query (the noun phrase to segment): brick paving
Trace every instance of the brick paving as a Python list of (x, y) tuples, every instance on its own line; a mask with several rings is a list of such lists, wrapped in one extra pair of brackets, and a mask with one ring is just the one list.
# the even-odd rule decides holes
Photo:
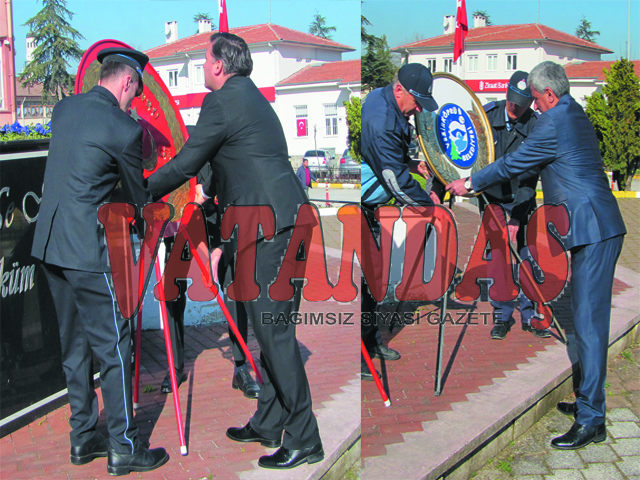
[[(573, 451), (562, 451), (553, 449), (550, 445), (551, 439), (567, 431), (573, 423), (572, 419), (553, 409), (516, 441), (501, 452), (484, 467), (470, 476), (475, 480), (547, 480), (572, 479), (579, 480), (601, 479), (640, 480), (640, 343), (633, 346), (609, 363), (607, 382), (605, 388), (607, 395), (607, 425), (608, 437), (606, 441)], [(575, 398), (569, 397), (564, 401), (575, 401)]]
[[(402, 444), (410, 438), (414, 441), (428, 424), (439, 422), (441, 412), (452, 410), (454, 404), (458, 404), (456, 408), (463, 409), (469, 394), (482, 391), (482, 387), (494, 384), (498, 378), (509, 378), (508, 372), (516, 370), (558, 342), (557, 338), (539, 339), (521, 330), (519, 314), (515, 314), (516, 324), (504, 341), (498, 341), (488, 338), (491, 329), (490, 304), (478, 300), (473, 305), (450, 302), (448, 308), (455, 319), (466, 313), (460, 324), (445, 323), (445, 345), (443, 358), (444, 388), (441, 396), (434, 395), (438, 327), (435, 315), (432, 320), (399, 328), (395, 326), (393, 332), (382, 333), (384, 342), (401, 353), (403, 358), (394, 362), (381, 362), (376, 360), (393, 403), (390, 408), (385, 408), (373, 383), (362, 382), (362, 442), (363, 478), (373, 479), (382, 478), (374, 465), (383, 466), (387, 474), (398, 459), (381, 460), (389, 453), (388, 447), (394, 445), (394, 455), (399, 452)], [(455, 212), (459, 235), (459, 249), (458, 268), (464, 268), (472, 249), (472, 236), (479, 229), (479, 217), (472, 208), (456, 205)], [(637, 237), (630, 238), (637, 226), (637, 214), (640, 201), (623, 199), (621, 205), (629, 233), (620, 259), (627, 268), (637, 271)], [(571, 332), (570, 302), (571, 294), (570, 285), (553, 304), (556, 316), (562, 325)], [(614, 296), (627, 291), (628, 286), (617, 278), (614, 283)], [(439, 305), (423, 305), (417, 309), (424, 318), (430, 312), (436, 312)], [(438, 439), (424, 437), (425, 449), (439, 444)], [(476, 313), (475, 324), (471, 324), (470, 312)], [(408, 311), (416, 310), (416, 305), (405, 305)], [(398, 305), (388, 305), (386, 311), (398, 308)], [(375, 462), (366, 462), (376, 458), (382, 459)]]
[[(161, 394), (159, 390), (166, 371), (166, 357), (163, 333), (159, 330), (143, 331), (141, 365), (141, 394), (135, 415), (142, 441), (149, 441), (151, 448), (162, 446), (168, 450), (171, 460), (158, 470), (143, 474), (132, 473), (128, 478), (165, 479), (192, 479), (275, 478), (316, 478), (336, 461), (340, 442), (349, 441), (348, 447), (359, 435), (359, 363), (357, 315), (359, 302), (339, 303), (332, 300), (324, 302), (309, 302), (302, 300), (301, 313), (342, 313), (345, 320), (349, 314), (355, 314), (349, 325), (339, 322), (330, 325), (305, 322), (297, 326), (297, 335), (311, 390), (314, 412), (318, 418), (326, 455), (325, 462), (298, 467), (284, 475), (257, 467), (257, 458), (274, 452), (255, 443), (241, 444), (229, 440), (225, 434), (227, 427), (245, 425), (255, 410), (256, 402), (243, 397), (241, 393), (231, 388), (233, 363), (226, 323), (185, 328), (185, 368), (190, 375), (179, 391), (189, 455), (181, 457), (172, 396)], [(1, 457), (0, 478), (5, 479), (59, 478), (72, 479), (93, 479), (108, 478), (105, 459), (97, 459), (85, 466), (72, 466), (69, 461), (69, 408), (67, 404), (0, 440)], [(335, 283), (340, 264), (339, 259), (329, 251), (328, 266), (329, 278)], [(337, 429), (330, 426), (337, 421), (350, 428), (354, 438), (335, 438)], [(259, 366), (259, 348), (250, 328), (248, 345)], [(329, 248), (339, 249), (341, 238), (332, 231), (326, 240)], [(328, 230), (336, 229), (341, 225), (334, 219), (324, 219)], [(345, 392), (355, 389), (357, 393), (352, 402), (345, 402)], [(98, 428), (106, 435), (105, 415), (102, 410)], [(356, 268), (353, 278), (359, 281), (360, 273)], [(103, 403), (98, 389), (101, 408)]]

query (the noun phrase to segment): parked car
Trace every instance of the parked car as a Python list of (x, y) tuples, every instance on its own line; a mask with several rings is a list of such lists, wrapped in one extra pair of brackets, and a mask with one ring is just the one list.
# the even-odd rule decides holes
[(353, 159), (349, 149), (346, 149), (340, 159), (338, 171), (336, 172), (336, 176), (340, 177), (355, 178), (359, 177), (360, 171), (360, 164)]
[(316, 167), (312, 170), (316, 171), (319, 169), (328, 168), (330, 163), (333, 158), (330, 152), (325, 150), (310, 150), (306, 151), (303, 157), (303, 161), (308, 159), (308, 167)]

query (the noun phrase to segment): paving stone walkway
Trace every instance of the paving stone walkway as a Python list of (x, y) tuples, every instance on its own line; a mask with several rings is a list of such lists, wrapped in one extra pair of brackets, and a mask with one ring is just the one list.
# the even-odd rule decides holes
[[(471, 479), (479, 480), (640, 480), (640, 345), (636, 343), (633, 347), (626, 350), (610, 364), (606, 386), (607, 398), (607, 441), (573, 451), (554, 450), (550, 445), (551, 439), (566, 432), (572, 426), (572, 418), (564, 415), (553, 409), (514, 443), (505, 449), (482, 469), (472, 474)], [(575, 398), (569, 397), (565, 401), (575, 401)]]

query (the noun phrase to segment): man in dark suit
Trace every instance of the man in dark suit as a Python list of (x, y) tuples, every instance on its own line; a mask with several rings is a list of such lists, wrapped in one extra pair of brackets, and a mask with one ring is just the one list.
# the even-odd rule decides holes
[[(313, 412), (309, 387), (297, 340), (293, 323), (262, 324), (263, 313), (289, 318), (299, 308), (300, 288), (290, 301), (274, 301), (269, 298), (268, 287), (275, 279), (290, 239), (299, 207), (307, 200), (289, 162), (286, 142), (279, 119), (268, 102), (249, 78), (253, 66), (247, 43), (238, 36), (227, 33), (215, 33), (207, 47), (204, 67), (205, 84), (212, 92), (205, 97), (196, 127), (180, 153), (148, 179), (149, 190), (156, 197), (162, 196), (198, 173), (204, 164), (210, 162), (213, 176), (201, 189), (208, 198), (217, 192), (220, 209), (224, 212), (230, 206), (271, 205), (275, 214), (275, 234), (272, 241), (266, 242), (262, 236), (257, 239), (256, 278), (261, 287), (259, 297), (251, 302), (235, 302), (249, 317), (260, 348), (264, 383), (259, 395), (257, 411), (244, 428), (228, 428), (227, 437), (240, 442), (258, 442), (269, 447), (283, 446), (272, 455), (260, 457), (259, 465), (266, 468), (291, 468), (306, 462), (312, 463), (322, 460), (324, 455), (317, 425)], [(237, 239), (224, 245), (224, 260), (232, 266), (237, 244)]]
[[(168, 326), (171, 338), (175, 369), (178, 386), (187, 379), (187, 374), (184, 370), (184, 314), (186, 306), (187, 281), (179, 278), (176, 282), (180, 290), (180, 294), (175, 300), (166, 302)], [(225, 278), (230, 275), (232, 266), (225, 261), (220, 261), (222, 254), (222, 244), (220, 236), (220, 217), (214, 196), (203, 203), (202, 207), (207, 218), (207, 228), (214, 281), (224, 284)], [(232, 380), (232, 388), (241, 391), (246, 398), (257, 400), (260, 388), (252, 377), (243, 351), (231, 328), (229, 328), (229, 333), (234, 361), (234, 372)], [(248, 319), (244, 310), (238, 310), (235, 301), (228, 299), (225, 303), (229, 311), (235, 320), (239, 331), (246, 344), (248, 332)], [(198, 182), (202, 184), (211, 177), (211, 166), (207, 163), (197, 175)], [(169, 258), (176, 237), (172, 236), (164, 239), (166, 250), (165, 263)], [(172, 393), (172, 387), (168, 371), (161, 385), (161, 393)], [(190, 259), (190, 252), (186, 243), (182, 255), (185, 260)]]
[(572, 311), (580, 378), (575, 404), (562, 403), (557, 406), (563, 413), (575, 414), (576, 421), (568, 433), (552, 440), (552, 446), (559, 449), (575, 449), (606, 440), (605, 415), (606, 411), (604, 385), (606, 376), (613, 279), (617, 260), (621, 250), (626, 229), (616, 200), (609, 187), (594, 130), (582, 108), (569, 94), (569, 82), (562, 66), (549, 61), (540, 64), (531, 71), (528, 79), (537, 109), (542, 112), (533, 131), (516, 152), (504, 156), (467, 179), (456, 180), (446, 187), (456, 195), (466, 194), (470, 189), (480, 191), (509, 180), (522, 173), (539, 168), (546, 204), (564, 204), (568, 209), (570, 224), (569, 233), (563, 239), (564, 246), (571, 254)]
[[(142, 72), (149, 59), (144, 53), (125, 48), (110, 48), (99, 52), (98, 59), (102, 64), (99, 84), (87, 93), (65, 98), (56, 105), (52, 118), (52, 135), (43, 188), (43, 195), (31, 254), (41, 260), (53, 297), (60, 329), (63, 368), (66, 375), (71, 413), (71, 463), (81, 465), (108, 454), (108, 472), (113, 475), (123, 475), (133, 471), (150, 471), (166, 463), (169, 457), (163, 448), (150, 450), (141, 443), (133, 416), (131, 388), (131, 334), (128, 321), (116, 313), (103, 230), (98, 222), (98, 207), (110, 201), (117, 184), (121, 182), (123, 196), (140, 209), (151, 199), (142, 176), (142, 128), (126, 113), (134, 97), (142, 92)], [(92, 352), (97, 356), (101, 367), (100, 379), (109, 435), (108, 441), (96, 429), (100, 411), (93, 383)]]
[[(508, 153), (515, 152), (532, 131), (538, 118), (530, 107), (533, 101), (530, 88), (527, 84), (528, 73), (521, 71), (517, 71), (510, 77), (505, 100), (487, 103), (484, 108), (492, 129), (496, 159)], [(536, 207), (536, 187), (538, 179), (537, 170), (519, 176), (508, 182), (493, 187), (484, 192), (487, 202), (502, 205), (509, 217), (508, 229), (511, 242), (516, 245), (521, 258), (529, 257), (528, 249), (525, 245), (525, 227), (530, 216)], [(517, 302), (520, 309), (523, 330), (531, 332), (535, 337), (548, 338), (552, 334), (546, 329), (536, 329), (530, 325), (535, 312), (533, 304), (521, 291), (516, 301), (501, 301), (489, 300), (493, 308), (494, 325), (490, 334), (492, 339), (504, 339), (515, 322), (512, 316)], [(484, 212), (486, 205), (483, 197), (478, 197), (480, 212)]]

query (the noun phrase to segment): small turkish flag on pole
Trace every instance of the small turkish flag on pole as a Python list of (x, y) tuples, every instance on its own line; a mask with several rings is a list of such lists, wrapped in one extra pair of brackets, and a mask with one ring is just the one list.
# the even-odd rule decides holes
[(454, 46), (453, 61), (456, 62), (458, 58), (465, 50), (465, 39), (468, 33), (467, 15), (466, 12), (465, 0), (457, 0), (457, 4), (456, 25)]
[(297, 119), (297, 136), (299, 137), (303, 136), (307, 136), (307, 120), (305, 119)]
[(227, 12), (226, 4), (226, 0), (219, 0), (219, 32), (229, 32)]

